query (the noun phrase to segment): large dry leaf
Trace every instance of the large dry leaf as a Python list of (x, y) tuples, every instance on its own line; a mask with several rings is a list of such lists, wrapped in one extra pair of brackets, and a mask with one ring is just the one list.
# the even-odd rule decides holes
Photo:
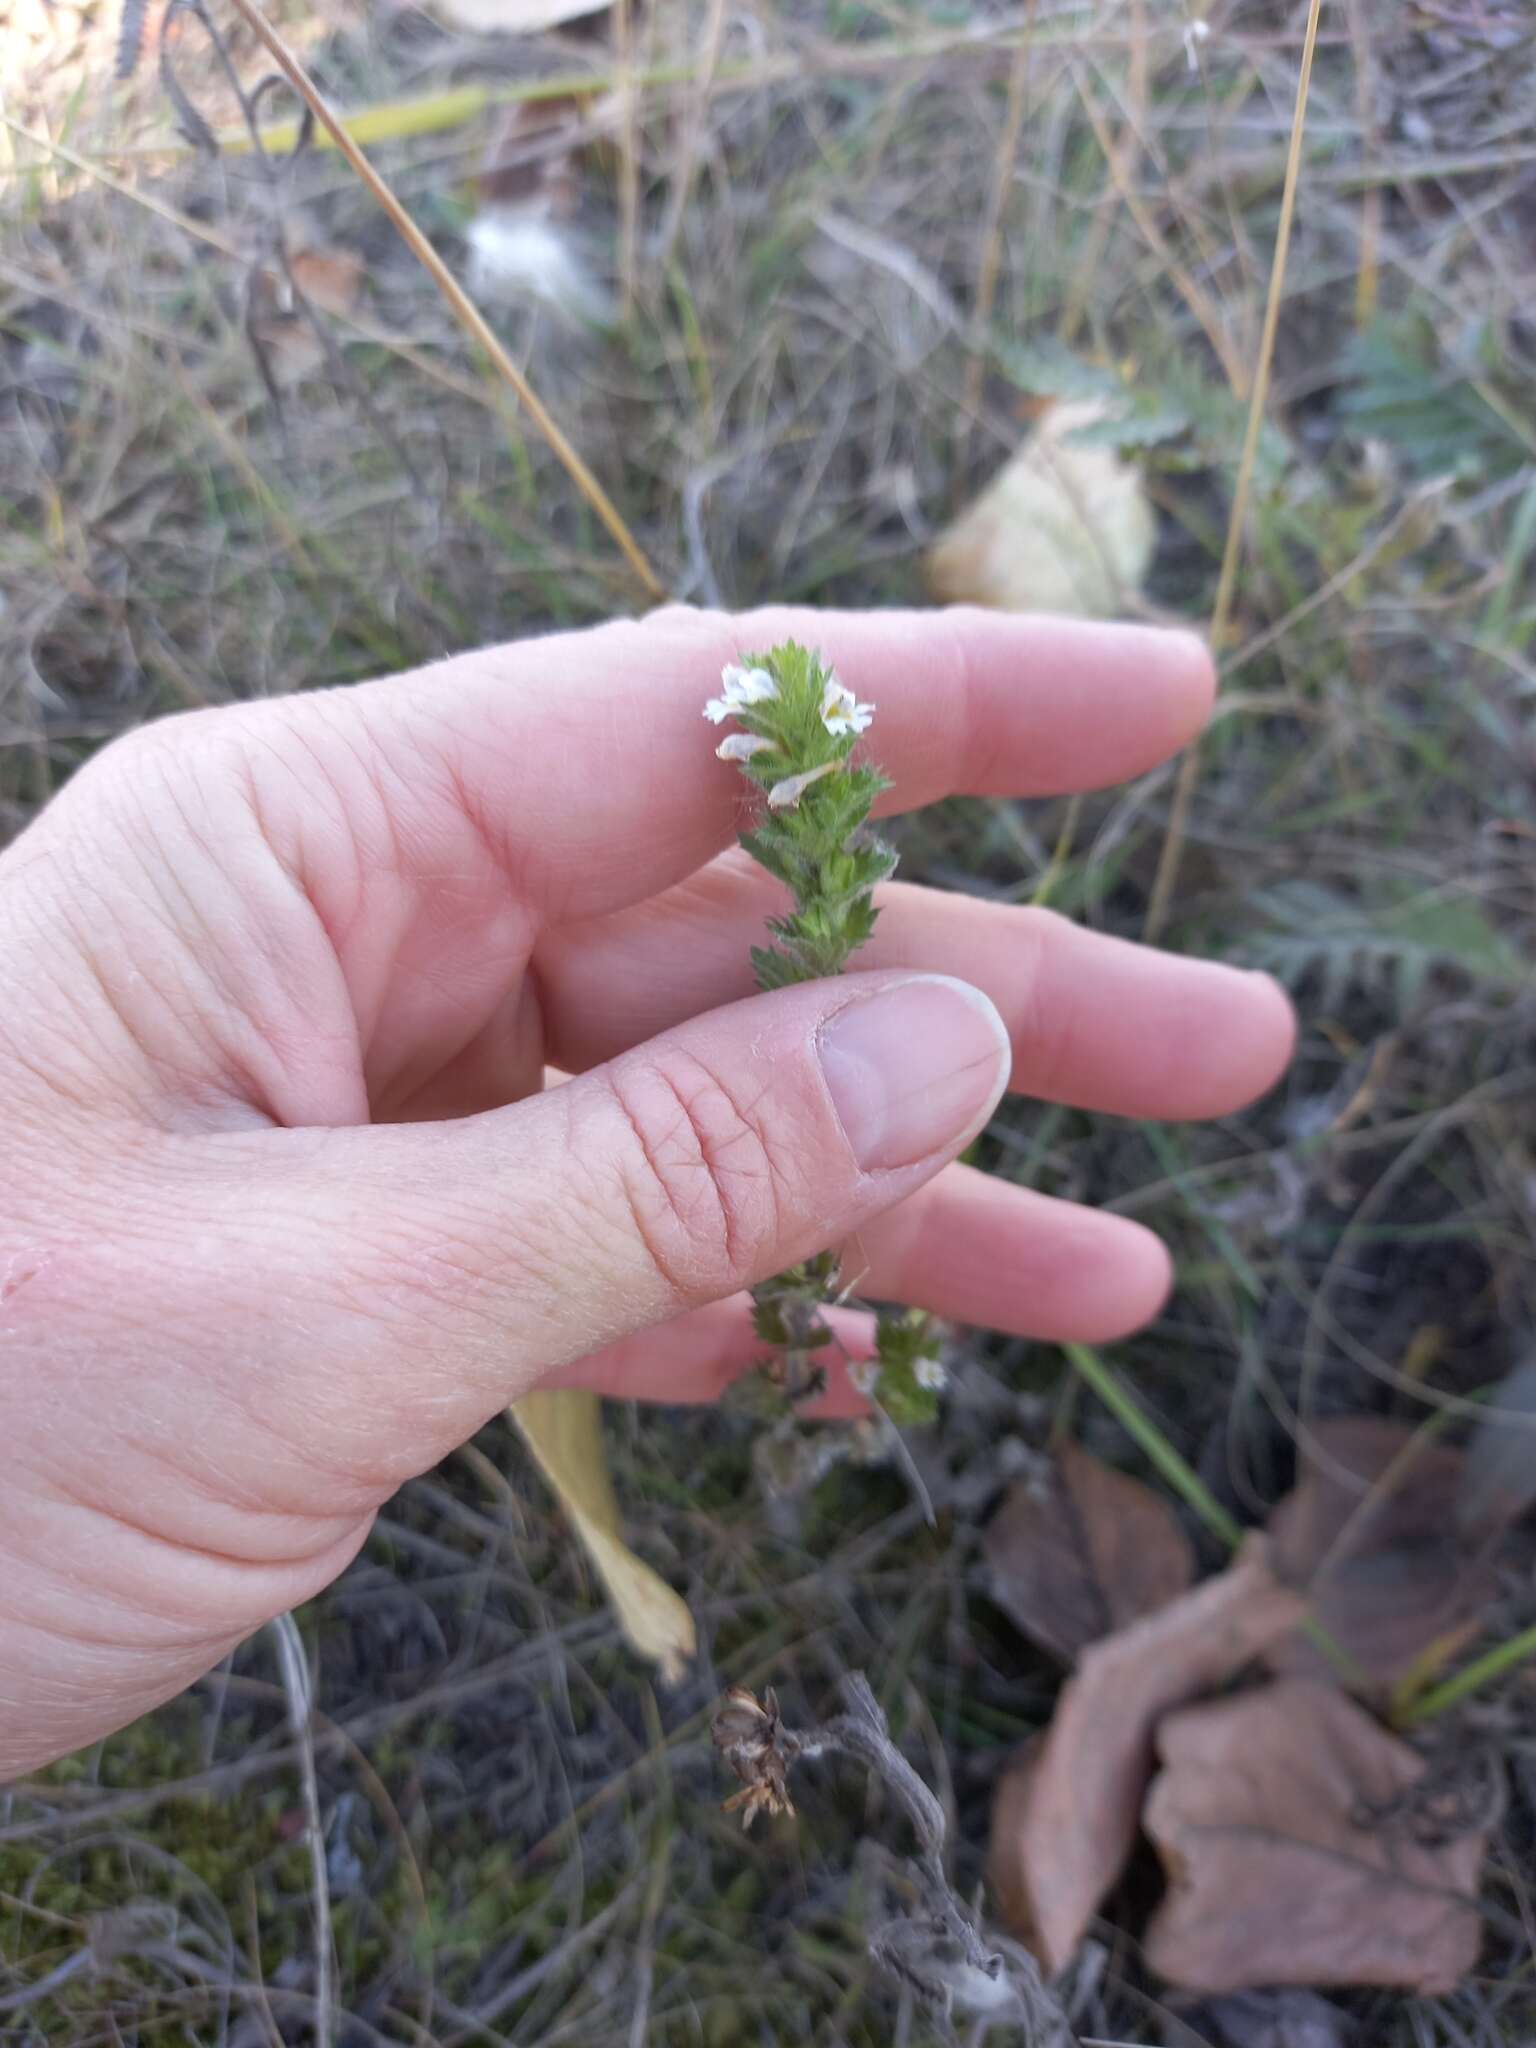
[(1140, 1481), (1109, 1466), (1075, 1444), (1065, 1442), (1041, 1477), (1017, 1481), (987, 1525), (983, 1540), (992, 1598), (1028, 1638), (1070, 1663), (1090, 1643), (1163, 1606), (1187, 1590), (1194, 1576), (1193, 1551), (1169, 1504)]
[(1490, 1531), (1502, 1531), (1536, 1501), (1536, 1360), (1528, 1360), (1512, 1370), (1494, 1390), (1472, 1430), (1467, 1445), (1457, 1520), (1465, 1539), (1473, 1540)]
[(1045, 611), (1094, 616), (1120, 611), (1138, 593), (1152, 558), (1156, 534), (1154, 517), (1138, 473), (1110, 447), (1077, 445), (1072, 436), (1106, 417), (1104, 404), (1091, 400), (1052, 405), (1030, 438), (930, 549), (925, 563), (930, 587), (941, 601), (978, 604), (1010, 611)]
[[(1368, 1683), (1389, 1684), (1422, 1664), (1428, 1652), (1443, 1661), (1468, 1639), (1494, 1590), (1489, 1529), (1471, 1546), (1458, 1536), (1458, 1508), (1466, 1469), (1463, 1452), (1432, 1441), (1405, 1423), (1376, 1416), (1336, 1417), (1313, 1426), (1303, 1451), (1298, 1485), (1271, 1513), (1268, 1526), (1276, 1570), (1287, 1582), (1307, 1589), (1313, 1616)], [(1297, 1636), (1276, 1647), (1275, 1668), (1319, 1676), (1331, 1668), (1319, 1646), (1307, 1637)]]
[(1410, 1794), (1426, 1768), (1421, 1758), (1336, 1688), (1308, 1679), (1291, 1679), (1168, 1716), (1157, 1733), (1163, 1768), (1146, 1803), (1145, 1823), (1168, 1872), (1170, 1892), (1149, 1926), (1144, 1950), (1151, 1966), (1168, 1982), (1211, 1993), (1269, 1984), (1395, 1986), (1430, 1997), (1450, 1992), (1476, 1961), (1482, 1929), (1475, 1896), (1488, 1841), (1487, 1828), (1440, 1843), (1415, 1821)]
[(602, 1579), (624, 1633), (636, 1651), (657, 1665), (664, 1683), (680, 1680), (696, 1646), (695, 1624), (685, 1601), (625, 1545), (602, 1436), (599, 1396), (584, 1390), (552, 1389), (533, 1392), (513, 1403), (508, 1412), (555, 1493)]
[(1230, 1568), (1162, 1609), (1088, 1648), (1060, 1696), (1052, 1721), (1037, 1749), (1003, 1778), (994, 1807), (989, 1868), (1002, 1918), (1054, 1975), (1070, 1960), (1091, 1917), (1120, 1875), (1135, 1839), (1144, 1791), (1153, 1769), (1153, 1734), (1161, 1716), (1227, 1681), (1297, 1623), (1303, 1611), (1302, 1597), (1275, 1580), (1262, 1538), (1253, 1538)]

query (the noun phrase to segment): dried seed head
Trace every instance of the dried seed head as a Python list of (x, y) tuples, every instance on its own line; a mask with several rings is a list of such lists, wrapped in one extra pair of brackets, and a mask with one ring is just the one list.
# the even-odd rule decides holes
[(712, 1726), (712, 1738), (743, 1787), (723, 1803), (725, 1812), (742, 1812), (743, 1827), (749, 1830), (758, 1813), (795, 1815), (786, 1784), (788, 1759), (782, 1746), (783, 1731), (775, 1694), (770, 1688), (760, 1702), (748, 1688), (731, 1687)]
[(728, 1754), (740, 1745), (755, 1746), (772, 1742), (778, 1718), (776, 1697), (770, 1688), (761, 1704), (749, 1688), (735, 1686), (728, 1689), (725, 1700), (712, 1725), (712, 1738), (716, 1746)]

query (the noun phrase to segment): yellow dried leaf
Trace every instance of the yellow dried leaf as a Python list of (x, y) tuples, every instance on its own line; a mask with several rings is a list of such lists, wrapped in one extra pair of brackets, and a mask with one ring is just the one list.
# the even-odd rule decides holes
[(1095, 400), (1052, 405), (1031, 437), (930, 549), (926, 564), (929, 586), (941, 601), (976, 604), (1009, 611), (1039, 611), (1098, 617), (1125, 609), (1128, 598), (1137, 594), (1151, 561), (1156, 536), (1154, 516), (1137, 473), (1113, 448), (1075, 445), (1071, 436), (1106, 416), (1103, 403)]
[(685, 1601), (650, 1568), (632, 1553), (624, 1541), (601, 1430), (600, 1398), (580, 1389), (544, 1389), (522, 1396), (508, 1411), (600, 1575), (622, 1629), (634, 1649), (657, 1666), (664, 1684), (680, 1680), (696, 1646), (695, 1625)]

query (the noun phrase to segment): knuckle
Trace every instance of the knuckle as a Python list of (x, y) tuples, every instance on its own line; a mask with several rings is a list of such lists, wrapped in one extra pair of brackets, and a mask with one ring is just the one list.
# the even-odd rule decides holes
[(629, 1133), (621, 1174), (629, 1216), (649, 1260), (681, 1305), (722, 1297), (756, 1275), (778, 1241), (785, 1202), (784, 1173), (758, 1102), (693, 1055), (670, 1049), (662, 1056), (621, 1064), (610, 1079), (614, 1103)]
[(700, 620), (707, 615), (697, 607), (679, 600), (671, 600), (643, 614), (642, 624), (649, 626), (684, 625)]
[(1056, 911), (1033, 907), (1017, 912), (1016, 971), (1018, 975), (1017, 994), (1011, 1007), (1017, 1020), (1015, 1037), (1028, 1048), (1031, 1090), (1049, 1096), (1069, 1064), (1070, 1054), (1079, 1026), (1073, 976), (1057, 971), (1062, 950), (1076, 937), (1076, 928)]

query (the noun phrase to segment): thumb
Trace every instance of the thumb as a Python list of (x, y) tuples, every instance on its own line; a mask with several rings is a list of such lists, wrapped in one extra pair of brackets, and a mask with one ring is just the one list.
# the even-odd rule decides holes
[[(409, 1470), (422, 1470), (543, 1374), (616, 1339), (742, 1289), (842, 1239), (932, 1177), (982, 1129), (1008, 1080), (1010, 1045), (1001, 1017), (982, 993), (952, 978), (881, 972), (792, 987), (704, 1014), (541, 1096), (457, 1122), (263, 1134), (254, 1142), (288, 1152), (267, 1195), (281, 1204), (283, 1241), (304, 1248), (303, 1293), (325, 1316), (325, 1355), (355, 1386), (367, 1413), (411, 1448)], [(304, 1316), (304, 1359), (294, 1361), (315, 1394), (314, 1321)]]

